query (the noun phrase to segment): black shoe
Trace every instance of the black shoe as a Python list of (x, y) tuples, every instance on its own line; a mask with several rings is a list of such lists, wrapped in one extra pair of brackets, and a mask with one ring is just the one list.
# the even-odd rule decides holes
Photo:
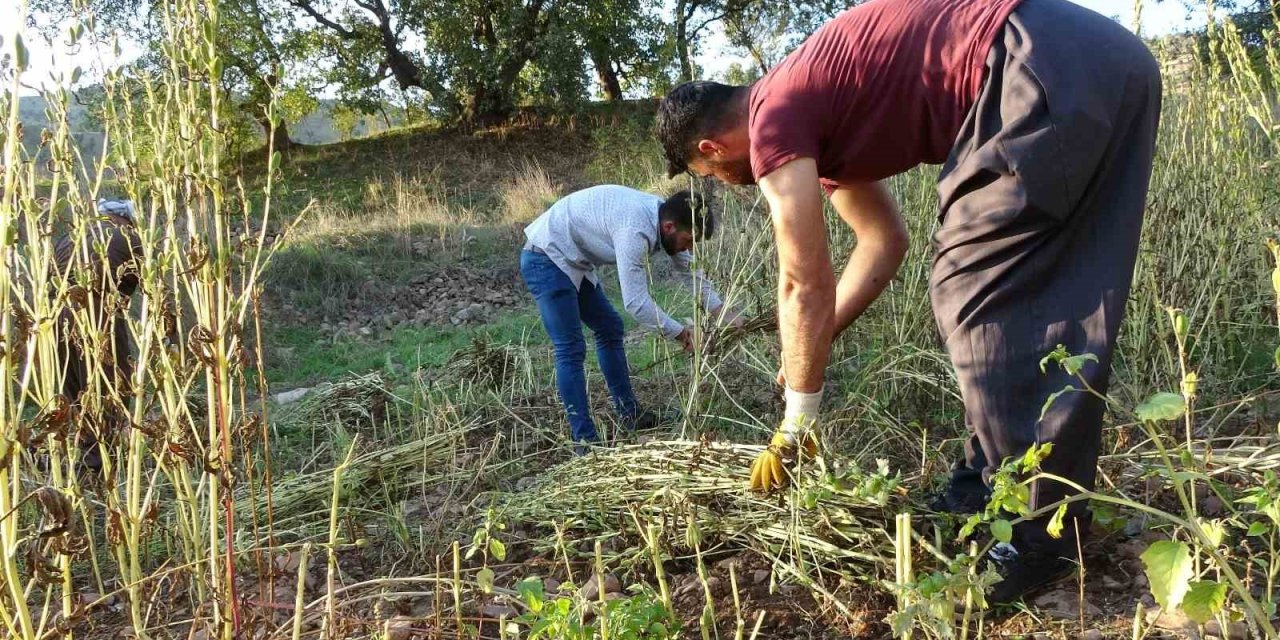
[(646, 409), (640, 411), (628, 422), (627, 427), (628, 431), (637, 432), (648, 431), (656, 429), (661, 426), (662, 422), (661, 416), (657, 413), (651, 410)]
[(989, 606), (1008, 605), (1040, 591), (1073, 575), (1076, 569), (1076, 564), (1070, 560), (1055, 554), (1029, 550), (1020, 552), (1011, 545), (1002, 543), (992, 548), (988, 554), (991, 564), (1003, 578), (992, 587), (986, 598)]
[(930, 504), (930, 510), (939, 513), (948, 513), (962, 516), (966, 516), (981, 512), (985, 507), (990, 495), (962, 494), (958, 496), (947, 490), (936, 495)]
[(601, 442), (597, 439), (593, 439), (591, 440), (582, 440), (574, 442), (572, 450), (574, 457), (581, 457), (585, 456), (594, 448), (600, 446)]
[(628, 432), (642, 432), (655, 430), (675, 423), (680, 420), (681, 414), (680, 410), (668, 409), (660, 412), (647, 409), (639, 411), (634, 417), (624, 422), (624, 426)]

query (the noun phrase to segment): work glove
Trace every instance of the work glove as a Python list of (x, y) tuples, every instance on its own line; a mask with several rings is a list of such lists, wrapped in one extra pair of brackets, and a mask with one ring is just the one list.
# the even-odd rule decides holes
[(789, 466), (796, 461), (798, 452), (802, 447), (807, 458), (817, 454), (817, 438), (813, 432), (823, 392), (801, 393), (788, 387), (785, 392), (786, 406), (783, 420), (766, 450), (759, 455), (752, 464), (750, 476), (750, 486), (753, 491), (765, 491), (786, 487), (789, 483)]

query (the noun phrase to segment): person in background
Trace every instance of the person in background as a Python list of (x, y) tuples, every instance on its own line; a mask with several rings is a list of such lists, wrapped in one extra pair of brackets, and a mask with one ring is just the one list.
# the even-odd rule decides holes
[(556, 378), (559, 394), (568, 416), (575, 453), (580, 455), (600, 439), (589, 409), (584, 367), (586, 348), (583, 324), (594, 332), (597, 359), (623, 427), (631, 431), (657, 427), (657, 413), (639, 407), (632, 388), (624, 346), (624, 322), (606, 296), (596, 268), (616, 264), (624, 309), (641, 325), (656, 330), (690, 352), (694, 347), (693, 330), (663, 311), (650, 295), (648, 265), (651, 258), (662, 253), (670, 258), (676, 273), (692, 287), (702, 307), (723, 323), (737, 326), (742, 322), (740, 314), (725, 312), (723, 301), (701, 271), (691, 270), (693, 245), (713, 237), (717, 221), (702, 197), (683, 190), (666, 199), (620, 185), (602, 185), (580, 190), (559, 200), (524, 229), (527, 241), (520, 255), (520, 270), (526, 286), (535, 299), (544, 326), (554, 346)]
[[(132, 347), (124, 314), (139, 282), (137, 262), (143, 254), (135, 222), (135, 209), (130, 201), (101, 200), (96, 207), (99, 217), (86, 225), (86, 235), (79, 244), (70, 234), (59, 237), (54, 246), (54, 278), (65, 283), (67, 291), (76, 290), (59, 315), (56, 327), (59, 363), (63, 370), (61, 393), (72, 407), (78, 445), (82, 452), (81, 467), (96, 473), (104, 465), (99, 440), (109, 441), (125, 419), (125, 402), (131, 397)], [(109, 340), (94, 358), (86, 358), (85, 348), (92, 345), (75, 318), (77, 310), (73, 306), (82, 308), (97, 326), (93, 330), (97, 336), (108, 336)], [(83, 407), (87, 390), (99, 395), (95, 400), (101, 408), (102, 422), (87, 420)]]
[[(907, 229), (890, 192), (880, 181), (922, 164), (943, 165), (936, 184), (940, 200), (930, 294), (937, 326), (954, 366), (971, 436), (936, 509), (963, 514), (980, 510), (989, 498), (991, 477), (1006, 458), (1021, 458), (1032, 445), (1054, 445), (1041, 469), (1092, 489), (1100, 450), (1104, 402), (1090, 393), (1065, 394), (1042, 410), (1049, 395), (1079, 381), (1055, 368), (1042, 370), (1039, 362), (1057, 346), (1097, 357), (1079, 372), (1092, 389), (1104, 393), (1134, 271), (1163, 98), (1159, 65), (1140, 38), (1113, 21), (1066, 0), (876, 0), (849, 9), (825, 24), (751, 87), (694, 81), (674, 88), (658, 108), (658, 133), (672, 174), (688, 171), (736, 184), (758, 184), (771, 209), (780, 272), (777, 298), (788, 408), (772, 443), (753, 465), (752, 486), (761, 491), (786, 483), (785, 465), (812, 436), (833, 339), (847, 329), (887, 287), (907, 253)], [(989, 559), (1002, 576), (987, 602), (1009, 603), (1074, 572), (1078, 539), (1091, 526), (1084, 500), (1069, 504), (1060, 532), (1049, 526), (1052, 505), (1076, 492), (1063, 482), (1037, 481), (1030, 489), (1030, 508), (1050, 514), (1020, 523)], [(828, 247), (822, 200), (824, 188), (836, 213), (857, 235), (857, 245), (837, 280)]]

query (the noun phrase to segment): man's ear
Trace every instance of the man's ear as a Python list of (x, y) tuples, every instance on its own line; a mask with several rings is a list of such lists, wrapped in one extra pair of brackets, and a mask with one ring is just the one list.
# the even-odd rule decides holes
[(709, 139), (703, 139), (698, 142), (697, 149), (703, 156), (709, 158), (722, 155), (726, 152), (726, 147), (719, 142)]
[(661, 232), (665, 235), (670, 234), (674, 232), (676, 227), (675, 222), (671, 220), (665, 220), (660, 223), (660, 228)]

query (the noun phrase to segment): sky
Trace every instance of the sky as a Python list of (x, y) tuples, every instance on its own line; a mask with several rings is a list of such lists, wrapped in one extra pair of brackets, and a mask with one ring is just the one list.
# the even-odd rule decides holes
[[(24, 34), (24, 41), (31, 55), (31, 67), (24, 77), (27, 86), (21, 91), (25, 96), (36, 92), (34, 87), (56, 84), (55, 76), (68, 76), (75, 67), (80, 66), (85, 80), (91, 82), (100, 77), (103, 69), (123, 61), (127, 62), (138, 55), (138, 47), (130, 45), (126, 38), (121, 39), (122, 55), (116, 58), (109, 43), (94, 45), (84, 42), (72, 51), (57, 43), (51, 45), (33, 34)], [(1159, 35), (1195, 27), (1204, 24), (1203, 13), (1197, 13), (1188, 20), (1187, 11), (1180, 0), (1164, 0), (1158, 4), (1152, 0), (1146, 0), (1142, 16), (1143, 36)], [(14, 51), (14, 35), (22, 25), (18, 20), (23, 0), (0, 0), (0, 50), (9, 55)], [(724, 41), (721, 34), (713, 34), (704, 47), (698, 63), (704, 67), (707, 75), (715, 75), (725, 70), (734, 62), (746, 63), (745, 59), (726, 54), (719, 50)], [(1109, 17), (1117, 18), (1129, 28), (1133, 27), (1133, 0), (1072, 0)]]

